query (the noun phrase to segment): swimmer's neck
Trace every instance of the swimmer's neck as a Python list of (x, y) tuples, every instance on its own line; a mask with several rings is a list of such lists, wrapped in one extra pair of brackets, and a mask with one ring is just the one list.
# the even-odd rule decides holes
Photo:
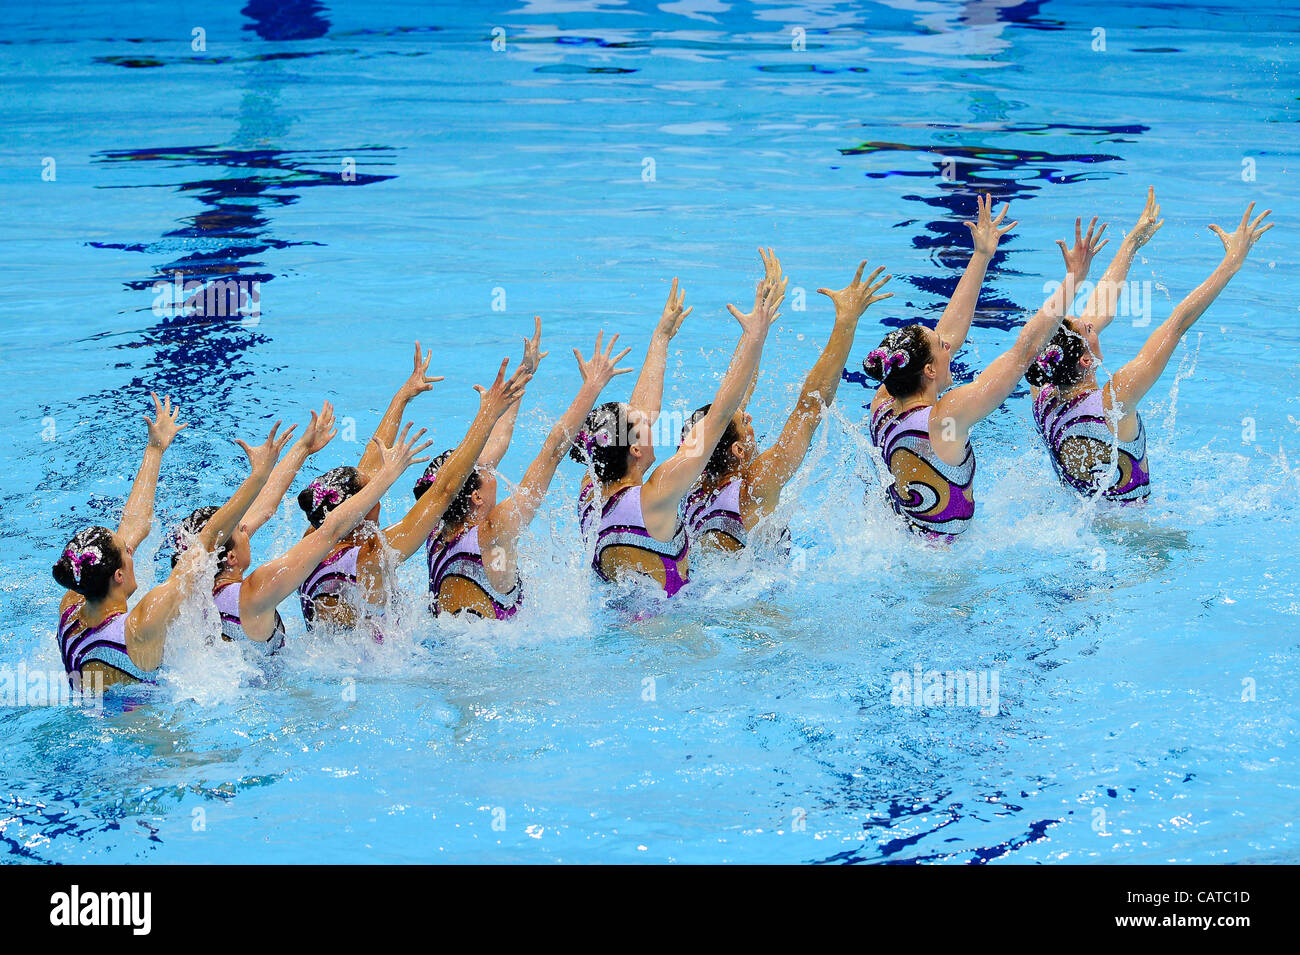
[(110, 593), (101, 601), (95, 603), (85, 600), (78, 614), (81, 623), (89, 627), (97, 626), (109, 617), (117, 613), (123, 613), (127, 611), (127, 602), (124, 596)]
[(448, 527), (444, 526), (439, 532), (438, 537), (439, 541), (448, 542), (453, 541), (466, 533), (483, 522), (483, 518), (472, 517), (467, 519), (454, 527)]
[(930, 383), (927, 387), (912, 395), (904, 398), (891, 398), (896, 413), (901, 413), (906, 410), (920, 407), (936, 405), (938, 398), (938, 392), (934, 384)]
[(746, 468), (742, 465), (720, 476), (714, 477), (706, 474), (701, 477), (700, 485), (707, 491), (712, 492), (724, 487), (735, 480), (744, 478)]
[(607, 500), (611, 496), (627, 487), (643, 485), (646, 479), (647, 464), (642, 462), (639, 457), (634, 457), (627, 472), (622, 478), (602, 484), (601, 489), (602, 498)]
[(1095, 372), (1090, 372), (1088, 375), (1067, 389), (1062, 390), (1062, 395), (1065, 400), (1071, 400), (1079, 395), (1098, 390), (1098, 385)]
[(601, 485), (601, 498), (606, 501), (614, 495), (627, 488), (644, 484), (644, 475), (631, 473), (622, 478)]
[(376, 525), (372, 522), (364, 520), (347, 535), (339, 541), (334, 550), (361, 545), (371, 538), (377, 529)]

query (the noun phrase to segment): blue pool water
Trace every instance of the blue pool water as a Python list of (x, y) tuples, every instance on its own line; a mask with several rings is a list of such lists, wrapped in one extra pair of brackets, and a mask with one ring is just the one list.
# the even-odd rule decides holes
[[(331, 399), (356, 432), (318, 455), (319, 469), (355, 460), (421, 338), (448, 380), (412, 407), (445, 447), (461, 433), (492, 367), (543, 316), (550, 355), (533, 384), (503, 473), (517, 478), (576, 385), (569, 349), (615, 329), (640, 357), (674, 274), (696, 308), (673, 347), (664, 406), (681, 412), (709, 400), (736, 335), (723, 304), (749, 300), (761, 243), (775, 245), (807, 308), (790, 298), (768, 348), (753, 409), (760, 434), (774, 435), (830, 326), (817, 286), (844, 286), (860, 257), (893, 271), (895, 296), (864, 318), (850, 371), (889, 327), (938, 316), (965, 262), (974, 190), (992, 190), (1021, 222), (991, 268), (958, 380), (997, 355), (1061, 269), (1054, 244), (1079, 214), (1130, 226), (1153, 184), (1168, 220), (1129, 275), (1152, 291), (1150, 327), (1121, 316), (1106, 337), (1108, 365), (1127, 358), (1221, 256), (1207, 222), (1231, 226), (1253, 199), (1278, 222), (1186, 342), (1145, 406), (1155, 493), (1146, 508), (1100, 513), (1060, 490), (1033, 435), (1023, 392), (977, 429), (977, 526), (948, 551), (906, 537), (875, 492), (861, 423), (867, 391), (848, 383), (787, 499), (796, 556), (697, 566), (691, 592), (660, 618), (632, 626), (602, 607), (576, 539), (577, 466), (566, 464), (523, 549), (531, 603), (516, 626), (418, 621), (379, 647), (306, 635), (295, 607), (283, 607), (293, 638), (271, 671), (260, 671), (230, 646), (206, 646), (193, 607), (171, 635), (160, 687), (112, 695), (103, 713), (35, 706), (0, 709), (0, 842), (9, 861), (200, 862), (258, 861), (1296, 862), (1298, 590), (1294, 568), (1300, 434), (1296, 144), (1300, 15), (1286, 3), (763, 3), (560, 0), (484, 5), (255, 1), (41, 4), (0, 22), (0, 290), (3, 588), (0, 592), (0, 667), (56, 669), (54, 553), (80, 524), (115, 521), (140, 455), (148, 390), (172, 393), (192, 423), (164, 461), (155, 530), (136, 561), (142, 590), (166, 572), (162, 528), (234, 488), (244, 465), (231, 443)], [(176, 272), (260, 283), (260, 320), (156, 318), (152, 285)], [(893, 676), (916, 668), (997, 676), (995, 715), (969, 707), (895, 705)], [(291, 506), (258, 537), (255, 558), (277, 554), (302, 532)], [(401, 575), (412, 609), (423, 587), (419, 559)], [(391, 516), (410, 504), (404, 480), (384, 504)]]

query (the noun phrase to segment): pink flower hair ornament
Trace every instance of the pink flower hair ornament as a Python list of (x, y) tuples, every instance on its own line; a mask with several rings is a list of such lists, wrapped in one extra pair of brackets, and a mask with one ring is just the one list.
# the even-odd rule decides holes
[(323, 486), (314, 480), (308, 487), (312, 494), (313, 509), (319, 509), (324, 502), (336, 506), (342, 499), (342, 493), (337, 489)]
[(1062, 361), (1064, 357), (1062, 349), (1056, 345), (1052, 345), (1036, 358), (1036, 363), (1044, 373), (1050, 373), (1052, 366)]
[(887, 377), (892, 370), (906, 367), (910, 360), (910, 356), (906, 351), (901, 349), (890, 353), (887, 349), (880, 347), (870, 352), (867, 357), (867, 362), (879, 361), (881, 369), (881, 378)]
[(74, 582), (80, 586), (82, 573), (85, 566), (94, 566), (100, 563), (103, 555), (99, 548), (93, 545), (87, 547), (83, 550), (77, 551), (70, 547), (63, 552), (71, 565)]

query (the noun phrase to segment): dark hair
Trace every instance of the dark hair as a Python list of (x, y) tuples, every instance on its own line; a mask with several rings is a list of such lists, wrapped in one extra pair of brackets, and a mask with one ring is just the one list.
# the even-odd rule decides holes
[(590, 462), (598, 481), (604, 484), (619, 480), (627, 474), (630, 464), (630, 443), (627, 439), (628, 418), (627, 406), (619, 402), (606, 402), (593, 409), (586, 418), (569, 451), (569, 456), (575, 461), (585, 464)]
[[(734, 416), (727, 424), (721, 437), (712, 450), (703, 472), (705, 476), (714, 479), (721, 478), (739, 466), (739, 462), (731, 451), (731, 446), (742, 439), (736, 426)], [(699, 408), (688, 417), (682, 429), (682, 442), (685, 442), (690, 431), (707, 415), (711, 408), (711, 402)]]
[(1048, 384), (1058, 387), (1070, 387), (1083, 377), (1084, 371), (1080, 364), (1084, 355), (1088, 353), (1088, 344), (1067, 318), (1045, 348), (1028, 367), (1025, 376), (1030, 385), (1040, 388)]
[[(185, 550), (189, 547), (192, 538), (200, 534), (219, 508), (215, 506), (205, 506), (195, 510), (178, 525), (171, 535), (171, 543), (173, 550), (171, 557), (171, 566), (175, 567)], [(226, 557), (230, 549), (229, 542), (219, 546), (216, 552), (217, 560), (217, 575), (223, 569)]]
[(932, 361), (933, 353), (923, 325), (913, 324), (895, 330), (886, 335), (879, 346), (868, 354), (863, 363), (864, 371), (873, 379), (882, 383), (890, 395), (895, 399), (907, 398), (921, 391), (925, 365)]
[(320, 527), (330, 511), (361, 490), (364, 486), (358, 468), (350, 466), (343, 466), (332, 469), (314, 480), (299, 493), (297, 500), (300, 507), (313, 527)]
[(70, 540), (52, 568), (53, 577), (63, 588), (76, 592), (90, 602), (99, 602), (107, 596), (115, 573), (123, 564), (123, 556), (114, 540), (112, 530), (101, 526), (91, 526), (78, 531)]
[[(476, 467), (469, 475), (444, 512), (442, 520), (443, 527), (458, 527), (468, 519), (472, 504), (470, 499), (473, 493), (479, 490), (482, 482)], [(418, 501), (429, 489), (436, 479), (437, 473), (448, 461), (456, 449), (448, 449), (430, 461), (424, 473), (414, 486), (415, 497)]]

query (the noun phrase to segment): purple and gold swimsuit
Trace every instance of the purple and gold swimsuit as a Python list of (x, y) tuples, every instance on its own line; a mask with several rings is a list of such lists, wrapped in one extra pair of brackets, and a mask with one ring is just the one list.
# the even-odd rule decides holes
[(740, 493), (743, 480), (739, 477), (734, 477), (723, 485), (712, 490), (697, 488), (687, 497), (683, 517), (691, 540), (701, 541), (707, 533), (714, 532), (728, 536), (743, 548), (748, 544), (748, 535), (740, 510)]
[(429, 586), (432, 597), (432, 610), (435, 615), (440, 614), (438, 595), (444, 581), (452, 577), (460, 577), (479, 588), (491, 604), (497, 620), (509, 620), (517, 614), (522, 602), (522, 582), (517, 576), (513, 587), (506, 593), (499, 592), (491, 583), (484, 567), (479, 541), (479, 529), (477, 525), (464, 530), (450, 541), (439, 541), (436, 529), (426, 542), (426, 554), (429, 572)]
[(81, 676), (82, 667), (91, 661), (98, 662), (140, 682), (153, 683), (155, 679), (130, 660), (125, 641), (126, 612), (121, 612), (111, 615), (93, 627), (87, 627), (77, 618), (84, 604), (83, 600), (74, 603), (61, 615), (57, 635), (61, 655), (65, 671), (75, 688)]
[(222, 584), (213, 590), (213, 599), (220, 616), (222, 638), (227, 641), (246, 641), (262, 647), (268, 654), (276, 652), (284, 646), (286, 631), (281, 615), (276, 610), (273, 634), (265, 641), (254, 641), (247, 637), (242, 624), (239, 601), (243, 580)]
[[(1150, 493), (1145, 429), (1141, 417), (1137, 415), (1138, 433), (1132, 441), (1120, 441), (1108, 423), (1101, 390), (1090, 390), (1068, 399), (1063, 398), (1056, 387), (1049, 384), (1042, 388), (1032, 406), (1035, 423), (1048, 448), (1053, 467), (1062, 483), (1083, 495), (1092, 496), (1102, 487), (1101, 498), (1126, 504), (1144, 500)], [(1064, 460), (1066, 442), (1071, 440), (1095, 445), (1093, 449), (1106, 463), (1092, 469), (1093, 473), (1086, 478), (1073, 473)]]
[(360, 545), (354, 545), (338, 551), (325, 559), (298, 588), (303, 617), (309, 627), (313, 625), (315, 618), (315, 601), (321, 597), (340, 594), (347, 589), (355, 593), (358, 579), (357, 570), (360, 549)]
[(679, 562), (687, 556), (689, 544), (685, 526), (679, 519), (672, 539), (666, 543), (651, 536), (645, 525), (641, 503), (642, 485), (624, 487), (602, 503), (598, 520), (596, 512), (597, 488), (591, 484), (583, 495), (580, 506), (581, 522), (584, 536), (595, 533), (595, 551), (591, 567), (602, 580), (613, 582), (602, 569), (601, 560), (604, 551), (611, 546), (628, 546), (650, 553), (660, 560), (665, 576), (663, 587), (668, 597), (672, 597), (686, 585), (689, 577), (679, 571)]
[(918, 406), (896, 415), (887, 399), (879, 405), (871, 417), (870, 436), (892, 474), (896, 476), (902, 471), (909, 475), (903, 494), (899, 493), (897, 480), (888, 486), (887, 496), (893, 509), (906, 520), (911, 528), (933, 538), (950, 540), (970, 526), (975, 510), (973, 489), (975, 458), (971, 444), (967, 440), (962, 462), (955, 466), (942, 461), (931, 444), (929, 426), (932, 406)]

